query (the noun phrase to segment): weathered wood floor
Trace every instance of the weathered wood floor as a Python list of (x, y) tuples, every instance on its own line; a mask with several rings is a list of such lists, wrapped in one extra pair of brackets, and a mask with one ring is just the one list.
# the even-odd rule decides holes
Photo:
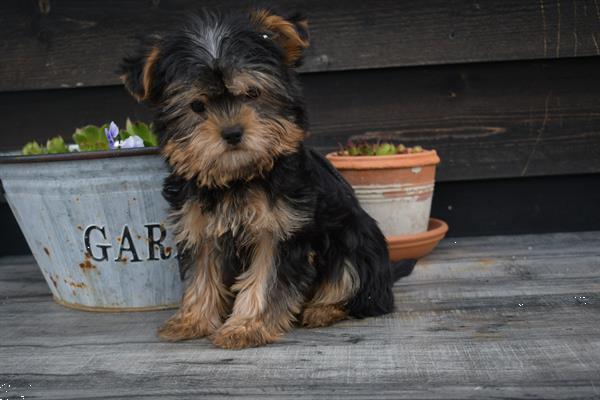
[(517, 398), (600, 398), (600, 232), (458, 239), (445, 240), (432, 255), (420, 261), (412, 275), (396, 284), (397, 311), (393, 315), (372, 319), (349, 321), (327, 328), (311, 330), (298, 329), (276, 345), (231, 352), (214, 348), (205, 340), (175, 344), (159, 343), (154, 334), (156, 328), (172, 311), (122, 314), (95, 314), (66, 309), (53, 303), (42, 277), (30, 259), (1, 258), (0, 262), (0, 398), (22, 399), (186, 398), (240, 396), (252, 398), (436, 398), (450, 399)]

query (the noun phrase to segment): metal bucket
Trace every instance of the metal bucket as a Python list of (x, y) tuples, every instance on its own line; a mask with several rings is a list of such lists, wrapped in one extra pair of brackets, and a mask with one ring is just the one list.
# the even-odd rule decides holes
[(0, 176), (7, 200), (56, 301), (66, 306), (93, 311), (128, 311), (162, 309), (176, 307), (181, 297), (182, 288), (173, 241), (165, 227), (168, 206), (161, 194), (162, 182), (167, 174), (167, 168), (155, 149), (132, 149), (109, 152), (95, 152), (32, 156), (0, 156)]

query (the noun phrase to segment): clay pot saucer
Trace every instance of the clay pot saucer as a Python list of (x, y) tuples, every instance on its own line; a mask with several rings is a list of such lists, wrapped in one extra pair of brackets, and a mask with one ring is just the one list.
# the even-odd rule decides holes
[(448, 231), (448, 226), (444, 221), (430, 217), (427, 231), (421, 233), (406, 235), (386, 237), (391, 261), (397, 261), (405, 259), (418, 259), (423, 257), (431, 252)]

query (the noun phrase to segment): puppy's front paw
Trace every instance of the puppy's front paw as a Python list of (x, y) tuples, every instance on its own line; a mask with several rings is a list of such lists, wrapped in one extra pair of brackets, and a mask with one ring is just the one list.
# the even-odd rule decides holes
[(239, 349), (251, 347), (256, 347), (275, 342), (281, 334), (279, 333), (270, 331), (263, 323), (259, 321), (246, 320), (244, 321), (226, 322), (211, 338), (213, 344), (218, 347), (228, 349)]
[(200, 322), (195, 319), (184, 318), (179, 315), (174, 315), (160, 327), (157, 333), (162, 340), (173, 342), (199, 338), (211, 335), (217, 328), (205, 322)]

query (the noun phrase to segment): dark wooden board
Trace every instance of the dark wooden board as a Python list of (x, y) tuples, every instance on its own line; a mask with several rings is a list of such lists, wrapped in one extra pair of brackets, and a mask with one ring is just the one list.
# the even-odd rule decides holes
[(502, 179), (455, 182), (444, 182), (436, 184), (432, 206), (431, 216), (442, 219), (450, 225), (449, 236), (517, 234), (600, 230), (600, 174), (589, 175)]
[(32, 254), (21, 231), (15, 218), (6, 202), (0, 200), (0, 256), (13, 255)]
[[(350, 137), (360, 135), (435, 148), (443, 160), (438, 170), (438, 181), (593, 173), (600, 172), (600, 68), (600, 57), (574, 59), (457, 65), (306, 74), (302, 76), (311, 122), (311, 136), (307, 142), (323, 152), (331, 151)], [(111, 87), (0, 93), (0, 118), (3, 128), (0, 134), (0, 149), (19, 147), (31, 139), (43, 139), (60, 134), (68, 139), (76, 127), (89, 123), (99, 124), (113, 120), (122, 124), (127, 116), (137, 119), (150, 119), (150, 111), (133, 101), (121, 86)]]
[(66, 309), (51, 302), (47, 287), (35, 265), (29, 258), (5, 258), (0, 261), (0, 350), (2, 355), (0, 378), (7, 398), (79, 399), (156, 397), (174, 399), (206, 397), (287, 398), (460, 399), (502, 398), (591, 399), (600, 396), (600, 232), (586, 233), (447, 239), (429, 256), (419, 261), (412, 275), (395, 284), (396, 312), (383, 317), (341, 322), (331, 327), (310, 330), (296, 329), (277, 344), (262, 348), (234, 351), (214, 349), (205, 339), (176, 344), (160, 343), (153, 331), (172, 311), (117, 314), (88, 313)]
[[(551, 0), (529, 1), (513, 0), (459, 1), (426, 0), (416, 1), (375, 0), (367, 2), (356, 0), (287, 0), (277, 2), (277, 8), (285, 12), (304, 10), (311, 22), (313, 43), (302, 71), (307, 72), (469, 62), (588, 56), (600, 54), (600, 11), (597, 0)], [(245, 10), (258, 2), (237, 0), (207, 0), (200, 3), (194, 0), (97, 0), (84, 2), (76, 0), (7, 0), (0, 3), (0, 91), (29, 89), (108, 85), (118, 82), (114, 71), (123, 54), (132, 48), (134, 34), (170, 27), (174, 18), (203, 6), (228, 10)]]
[(437, 149), (442, 160), (438, 176), (441, 181), (502, 177), (531, 176), (596, 172), (600, 170), (600, 79), (595, 72), (600, 68), (600, 57), (546, 62), (518, 62), (419, 68), (393, 69), (358, 72), (341, 72), (334, 75), (322, 74), (307, 76), (307, 94), (312, 118), (315, 122), (313, 144), (331, 150), (336, 142), (344, 142), (350, 136), (395, 141)]

